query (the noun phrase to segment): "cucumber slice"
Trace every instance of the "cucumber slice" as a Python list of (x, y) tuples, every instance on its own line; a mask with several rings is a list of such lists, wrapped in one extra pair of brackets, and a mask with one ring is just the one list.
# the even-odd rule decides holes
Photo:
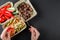
[(18, 11), (13, 12), (14, 15), (18, 15), (19, 14)]
[(15, 11), (15, 8), (13, 7), (6, 9), (10, 11)]

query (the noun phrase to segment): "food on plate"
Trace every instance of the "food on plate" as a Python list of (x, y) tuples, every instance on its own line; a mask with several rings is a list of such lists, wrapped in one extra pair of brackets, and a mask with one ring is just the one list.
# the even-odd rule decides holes
[[(6, 27), (11, 27), (8, 29), (8, 32), (11, 32), (12, 33), (11, 36), (14, 34), (18, 33), (19, 31), (22, 31), (26, 26), (25, 22), (23, 21), (23, 18), (16, 15), (16, 16), (14, 16), (14, 18), (11, 18), (12, 19), (5, 23), (5, 25), (3, 27), (5, 29)], [(9, 31), (10, 30), (10, 31)]]
[(22, 15), (22, 17), (26, 20), (31, 17), (32, 13), (33, 15), (33, 10), (30, 5), (24, 2), (22, 2), (18, 7), (17, 6), (18, 10)]

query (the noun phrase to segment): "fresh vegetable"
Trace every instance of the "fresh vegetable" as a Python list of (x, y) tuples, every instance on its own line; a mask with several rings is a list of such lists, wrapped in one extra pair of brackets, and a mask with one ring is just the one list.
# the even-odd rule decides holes
[[(11, 18), (12, 17), (14, 17), (13, 14), (14, 11), (16, 9), (12, 8), (15, 9), (13, 10), (12, 11), (11, 4), (9, 2), (8, 4), (4, 6), (1, 8), (0, 9), (0, 23), (2, 23)], [(10, 9), (10, 10), (7, 9), (11, 8)]]
[(14, 12), (15, 10), (15, 8), (13, 7), (6, 9), (10, 11), (10, 12)]
[(0, 7), (1, 11), (2, 9), (6, 9), (11, 7), (11, 4), (9, 2), (8, 4), (4, 6), (1, 8)]
[(0, 18), (0, 22), (3, 22), (7, 19), (3, 16), (1, 17)]
[[(22, 30), (24, 27), (26, 27), (26, 24), (24, 22), (21, 17), (19, 18), (19, 16), (16, 15), (16, 16), (14, 16), (15, 17), (8, 21), (8, 22), (6, 22), (6, 24), (3, 26), (5, 29), (6, 27), (11, 27), (7, 30), (7, 32), (12, 32), (12, 34), (11, 34), (13, 36), (15, 32), (15, 34)], [(13, 34), (13, 35), (12, 34)]]
[(12, 36), (15, 34), (15, 29), (11, 26), (9, 26), (9, 28), (7, 30), (8, 34), (9, 32), (11, 37)]

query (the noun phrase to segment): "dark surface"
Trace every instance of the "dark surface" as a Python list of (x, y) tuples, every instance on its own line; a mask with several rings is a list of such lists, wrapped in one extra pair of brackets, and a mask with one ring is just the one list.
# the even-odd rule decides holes
[[(29, 21), (29, 23), (36, 27), (40, 32), (41, 33), (40, 39), (39, 40), (60, 40), (60, 1), (59, 0), (31, 0), (31, 2), (37, 11), (38, 13), (36, 17)], [(14, 40), (30, 40), (30, 32), (27, 29), (25, 30), (21, 33), (14, 37)], [(0, 5), (6, 2), (6, 1), (9, 1), (9, 0), (0, 0)], [(12, 2), (16, 2), (17, 0), (10, 0), (10, 1), (12, 1)], [(1, 29), (1, 28), (0, 28)], [(1, 30), (0, 31), (1, 31)]]

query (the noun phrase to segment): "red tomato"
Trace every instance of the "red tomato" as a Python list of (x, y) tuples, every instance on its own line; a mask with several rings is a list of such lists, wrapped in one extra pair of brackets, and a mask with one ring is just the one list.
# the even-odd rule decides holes
[(10, 36), (14, 35), (15, 31), (15, 29), (11, 27), (10, 26), (7, 30), (8, 33), (9, 31), (10, 35)]
[(9, 30), (14, 30), (14, 28), (10, 27), (7, 29), (7, 32), (11, 31)]

